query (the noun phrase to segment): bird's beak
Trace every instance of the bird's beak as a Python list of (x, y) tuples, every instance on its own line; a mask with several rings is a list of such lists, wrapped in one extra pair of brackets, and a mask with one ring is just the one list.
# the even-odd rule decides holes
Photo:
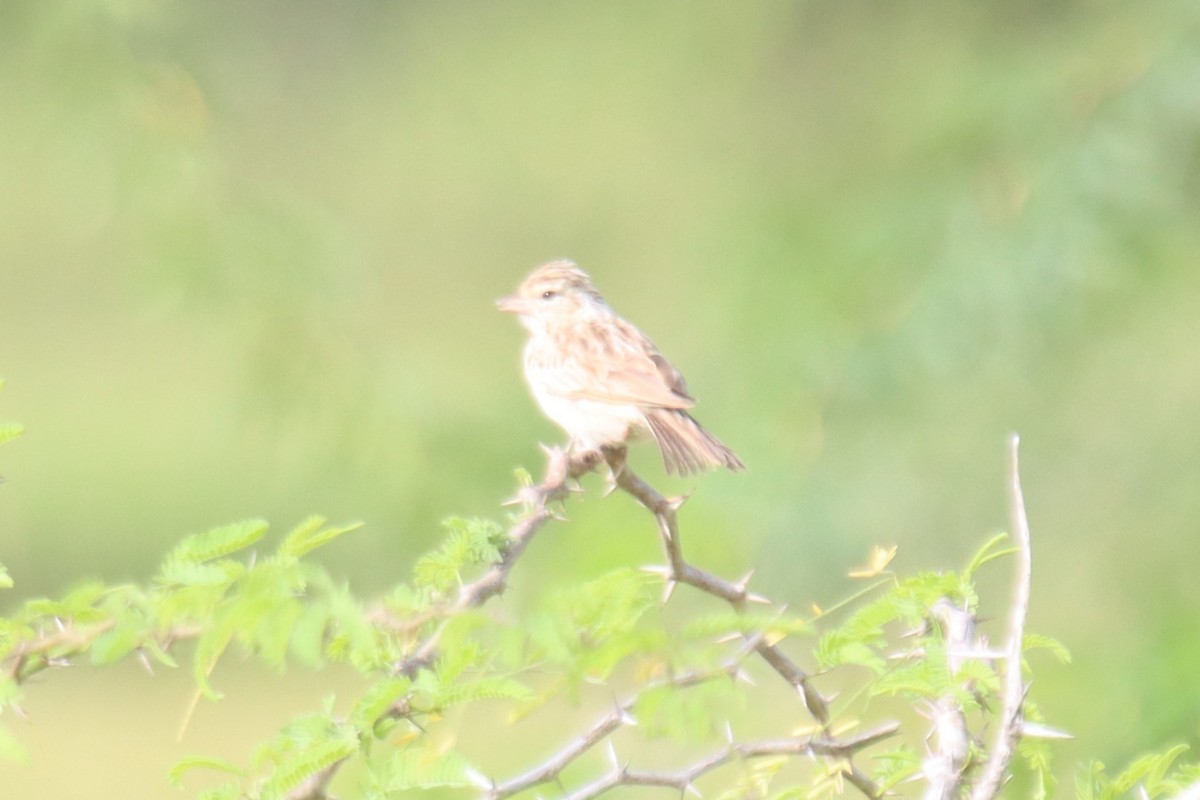
[(518, 295), (509, 295), (499, 298), (496, 302), (496, 306), (499, 310), (510, 313), (521, 314), (525, 314), (529, 312), (529, 304), (528, 300)]

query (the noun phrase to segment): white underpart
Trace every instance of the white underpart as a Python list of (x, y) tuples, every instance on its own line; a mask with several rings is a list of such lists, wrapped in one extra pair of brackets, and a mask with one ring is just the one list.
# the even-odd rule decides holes
[(544, 414), (567, 432), (575, 446), (587, 450), (596, 449), (603, 445), (623, 443), (629, 436), (631, 427), (637, 432), (646, 426), (643, 413), (637, 406), (626, 404), (617, 404), (585, 399), (570, 399), (533, 388), (532, 393)]

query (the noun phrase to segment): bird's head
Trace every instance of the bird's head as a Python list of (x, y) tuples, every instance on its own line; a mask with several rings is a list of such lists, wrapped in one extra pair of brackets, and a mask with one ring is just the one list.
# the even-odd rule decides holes
[(523, 324), (528, 328), (536, 331), (559, 320), (566, 321), (587, 315), (589, 311), (608, 308), (606, 304), (586, 273), (573, 262), (568, 260), (555, 260), (538, 267), (520, 284), (516, 293), (497, 299), (497, 307), (503, 311), (518, 314)]

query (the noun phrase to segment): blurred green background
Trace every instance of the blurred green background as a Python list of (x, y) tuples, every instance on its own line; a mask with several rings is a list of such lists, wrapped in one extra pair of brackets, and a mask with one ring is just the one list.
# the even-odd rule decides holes
[[(898, 571), (957, 567), (1004, 521), (1003, 435), (1020, 430), (1036, 557), (1031, 628), (1063, 639), (1077, 659), (1069, 668), (1041, 662), (1034, 690), (1048, 719), (1079, 737), (1058, 750), (1064, 771), (1084, 756), (1115, 763), (1169, 742), (1200, 743), (1200, 174), (1200, 14), (1194, 2), (409, 3), (373, 1), (4, 0), (0, 7), (0, 354), (0, 417), (26, 423), (28, 435), (0, 450), (0, 556), (18, 583), (2, 602), (60, 591), (86, 577), (142, 581), (181, 535), (259, 514), (286, 528), (311, 511), (368, 525), (321, 556), (368, 596), (402, 577), (447, 514), (496, 515), (518, 464), (541, 469), (536, 442), (560, 438), (530, 402), (517, 370), (522, 332), (491, 304), (542, 259), (577, 259), (619, 311), (643, 327), (685, 374), (700, 401), (697, 416), (744, 457), (750, 472), (667, 482), (647, 445), (633, 462), (668, 491), (696, 491), (682, 518), (690, 556), (727, 574), (757, 565), (756, 587), (799, 608), (838, 599), (872, 544), (899, 544)], [(0, 764), (5, 795), (92, 798), (164, 795), (166, 767), (183, 752), (215, 752), (239, 760), (294, 712), (313, 708), (339, 677), (228, 672), (228, 703), (203, 707), (180, 744), (173, 740), (188, 695), (186, 676), (149, 679), (126, 667), (55, 675), (29, 690), (28, 765)], [(571, 519), (535, 542), (515, 582), (568, 582), (659, 557), (653, 528), (626, 497), (601, 500), (595, 479)], [(1006, 570), (996, 570), (994, 612), (1002, 617)]]

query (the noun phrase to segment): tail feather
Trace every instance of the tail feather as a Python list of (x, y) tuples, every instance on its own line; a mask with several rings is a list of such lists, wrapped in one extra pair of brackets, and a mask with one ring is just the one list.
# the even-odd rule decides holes
[(744, 469), (745, 465), (732, 451), (706, 430), (684, 410), (678, 409), (655, 408), (646, 412), (646, 421), (659, 446), (666, 471), (670, 474), (686, 475), (713, 467), (723, 466), (733, 471)]

